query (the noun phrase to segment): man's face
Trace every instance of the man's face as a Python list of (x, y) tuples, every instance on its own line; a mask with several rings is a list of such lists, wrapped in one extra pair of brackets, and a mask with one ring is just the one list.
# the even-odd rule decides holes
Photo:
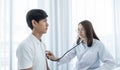
[(34, 27), (35, 31), (36, 31), (40, 34), (43, 34), (47, 32), (48, 26), (47, 19), (43, 19), (38, 22), (34, 22), (36, 23)]

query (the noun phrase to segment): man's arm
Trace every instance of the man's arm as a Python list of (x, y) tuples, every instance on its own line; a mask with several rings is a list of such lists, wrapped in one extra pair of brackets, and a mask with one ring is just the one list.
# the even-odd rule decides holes
[(25, 69), (20, 69), (23, 70), (32, 70), (32, 66), (31, 68)]

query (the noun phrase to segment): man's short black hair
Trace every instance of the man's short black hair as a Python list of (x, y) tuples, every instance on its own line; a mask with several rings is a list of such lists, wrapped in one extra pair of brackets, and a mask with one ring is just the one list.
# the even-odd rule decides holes
[(40, 9), (33, 9), (29, 11), (28, 12), (26, 16), (26, 20), (28, 25), (31, 29), (33, 29), (32, 22), (32, 20), (34, 20), (38, 22), (43, 19), (47, 18), (48, 16), (44, 10)]

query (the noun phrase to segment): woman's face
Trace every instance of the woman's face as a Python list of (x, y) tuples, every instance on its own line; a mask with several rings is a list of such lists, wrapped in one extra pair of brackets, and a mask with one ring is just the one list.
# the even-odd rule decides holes
[(81, 25), (83, 24), (79, 24), (78, 27), (78, 34), (81, 39), (84, 38), (86, 38), (86, 32), (83, 26)]

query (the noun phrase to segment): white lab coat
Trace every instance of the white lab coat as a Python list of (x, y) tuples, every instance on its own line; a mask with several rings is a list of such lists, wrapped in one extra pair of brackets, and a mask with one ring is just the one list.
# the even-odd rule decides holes
[[(60, 60), (58, 63), (59, 65), (65, 63), (67, 63), (68, 62), (76, 56), (77, 56), (76, 69), (79, 70), (113, 70), (115, 66), (115, 62), (113, 57), (112, 56), (106, 49), (103, 44), (103, 42), (102, 44), (99, 40), (93, 39), (93, 42), (92, 47), (87, 47), (87, 45), (81, 41), (80, 45), (79, 45), (75, 48), (73, 49), (68, 53), (61, 59)], [(102, 65), (101, 63), (102, 61)]]

